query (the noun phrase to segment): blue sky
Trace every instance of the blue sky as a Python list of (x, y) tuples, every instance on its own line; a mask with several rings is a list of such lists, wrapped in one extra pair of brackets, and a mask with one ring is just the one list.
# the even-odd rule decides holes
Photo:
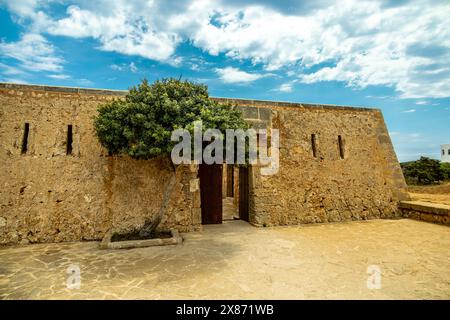
[(292, 0), (280, 1), (236, 1), (189, 0), (172, 2), (156, 0), (78, 1), (54, 0), (0, 0), (0, 82), (10, 82), (117, 89), (125, 89), (145, 78), (152, 80), (167, 77), (180, 77), (207, 84), (212, 96), (363, 106), (381, 108), (400, 161), (414, 160), (423, 155), (440, 158), (439, 144), (450, 143), (450, 1), (393, 1), (296, 1)]

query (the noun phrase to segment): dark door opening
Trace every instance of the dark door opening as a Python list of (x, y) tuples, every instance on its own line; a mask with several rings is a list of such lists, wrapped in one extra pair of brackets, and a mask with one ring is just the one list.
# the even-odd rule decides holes
[(214, 164), (210, 165), (204, 164), (200, 164), (199, 167), (200, 191), (201, 201), (201, 206), (202, 224), (218, 224), (222, 223), (222, 173), (223, 171), (222, 164)]
[(248, 222), (249, 220), (249, 168), (247, 167), (240, 167), (239, 170), (239, 215), (240, 219), (241, 219)]
[(227, 178), (226, 182), (227, 190), (227, 197), (234, 197), (234, 169), (233, 165), (227, 165)]

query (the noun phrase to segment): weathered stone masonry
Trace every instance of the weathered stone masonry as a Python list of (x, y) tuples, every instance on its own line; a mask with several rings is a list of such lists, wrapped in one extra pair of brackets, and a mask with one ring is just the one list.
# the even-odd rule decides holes
[[(109, 157), (95, 138), (92, 120), (98, 105), (124, 94), (120, 92), (53, 88), (2, 85), (0, 89), (0, 161), (1, 165), (0, 216), (4, 222), (0, 229), (0, 243), (68, 241), (101, 239), (110, 227), (119, 232), (129, 230), (141, 225), (159, 209), (162, 198), (161, 192), (171, 172), (171, 168), (160, 160), (140, 161), (124, 157)], [(178, 183), (167, 215), (162, 224), (162, 228), (175, 225), (181, 231), (190, 231), (198, 228), (200, 224), (200, 201), (198, 188), (191, 191), (190, 180), (196, 179), (197, 169), (185, 166), (178, 169)], [(27, 154), (20, 154), (25, 122), (30, 124)], [(69, 125), (73, 126), (72, 155), (66, 155), (67, 130)]]
[[(238, 105), (246, 104), (246, 118), (256, 118), (251, 122), (257, 127), (269, 126), (280, 130), (280, 169), (277, 175), (261, 176), (259, 168), (253, 167), (251, 171), (250, 222), (259, 226), (268, 226), (323, 222), (330, 222), (382, 218), (391, 218), (399, 216), (398, 202), (409, 197), (406, 191), (406, 185), (380, 110), (374, 109), (316, 105), (273, 102), (233, 100)], [(313, 152), (312, 134), (315, 136), (315, 152)], [(342, 149), (339, 148), (339, 135)]]
[[(88, 240), (99, 240), (111, 228), (120, 232), (139, 227), (159, 209), (163, 188), (172, 169), (161, 160), (142, 161), (107, 155), (95, 137), (92, 120), (99, 104), (124, 95), (125, 91), (100, 90), (5, 84), (0, 85), (0, 243), (19, 243)], [(278, 174), (271, 176), (261, 176), (259, 168), (254, 165), (250, 171), (250, 222), (255, 225), (264, 226), (396, 217), (398, 201), (407, 199), (406, 186), (380, 111), (373, 109), (226, 99), (241, 106), (248, 121), (256, 128), (275, 128), (280, 130), (280, 169)], [(201, 228), (200, 198), (196, 166), (180, 166), (177, 171), (178, 183), (168, 211), (160, 228), (176, 227), (183, 232)], [(25, 123), (29, 124), (26, 152), (22, 153), (24, 139)], [(69, 125), (73, 126), (70, 155), (67, 147)], [(312, 148), (312, 134), (315, 135), (315, 157)], [(338, 135), (342, 141), (339, 149)]]

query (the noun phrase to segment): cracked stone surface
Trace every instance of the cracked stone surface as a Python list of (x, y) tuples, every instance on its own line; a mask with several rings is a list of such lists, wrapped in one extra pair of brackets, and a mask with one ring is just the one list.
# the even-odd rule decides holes
[[(0, 248), (0, 298), (5, 299), (213, 299), (313, 299), (317, 298), (332, 299), (450, 299), (450, 228), (413, 220), (377, 220), (343, 223), (289, 227), (255, 228), (242, 221), (230, 221), (220, 225), (205, 226), (203, 231), (184, 234), (185, 241), (182, 245), (124, 250), (99, 250), (97, 242), (86, 242), (30, 245)], [(381, 289), (367, 289), (367, 268), (371, 265), (377, 265), (381, 271)], [(81, 283), (79, 288), (67, 289), (68, 269), (71, 265), (79, 266)]]

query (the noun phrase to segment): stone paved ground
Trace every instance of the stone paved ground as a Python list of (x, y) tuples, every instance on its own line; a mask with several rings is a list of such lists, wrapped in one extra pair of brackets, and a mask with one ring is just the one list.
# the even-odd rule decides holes
[[(183, 245), (124, 250), (99, 250), (96, 242), (32, 245), (0, 249), (0, 299), (116, 299), (120, 298), (143, 299), (219, 298), (230, 299), (311, 299), (316, 298), (399, 299), (450, 299), (450, 231), (448, 227), (410, 220), (374, 220), (370, 221), (296, 227), (254, 228), (241, 221), (231, 221), (221, 225), (206, 226), (203, 232), (186, 234)], [(367, 290), (368, 265), (379, 265), (382, 273), (381, 290)], [(77, 289), (66, 289), (67, 269), (70, 264), (77, 264), (81, 270), (81, 287)]]

